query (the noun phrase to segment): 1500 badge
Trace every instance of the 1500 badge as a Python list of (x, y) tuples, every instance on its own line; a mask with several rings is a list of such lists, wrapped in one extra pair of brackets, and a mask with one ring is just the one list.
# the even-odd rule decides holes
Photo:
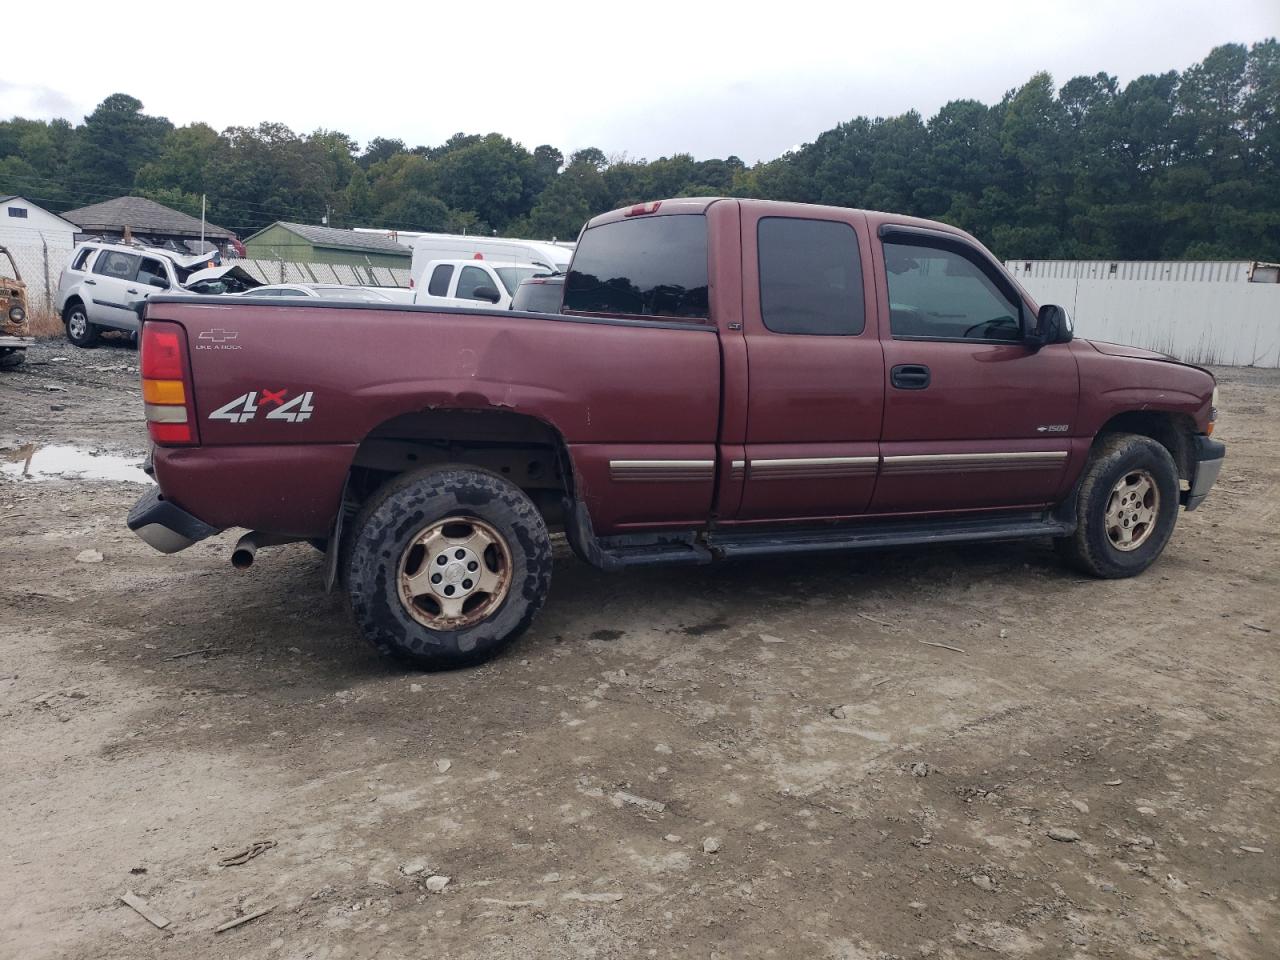
[(209, 420), (223, 420), (235, 423), (243, 423), (255, 420), (261, 411), (264, 418), (297, 423), (308, 420), (313, 412), (313, 391), (302, 392), (289, 399), (285, 399), (289, 391), (285, 389), (252, 391), (240, 396), (209, 414)]

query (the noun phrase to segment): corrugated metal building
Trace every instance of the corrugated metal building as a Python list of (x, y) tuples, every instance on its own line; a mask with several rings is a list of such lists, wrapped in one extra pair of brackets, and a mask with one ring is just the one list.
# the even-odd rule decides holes
[(1134, 345), (1167, 353), (1187, 362), (1239, 366), (1280, 367), (1280, 265), (1248, 261), (1045, 261), (1009, 260), (1005, 265), (1038, 303), (1056, 303), (1068, 308), (1079, 336)]
[(280, 221), (262, 229), (243, 241), (248, 257), (252, 259), (398, 268), (409, 268), (412, 254), (408, 247), (387, 237), (350, 230)]

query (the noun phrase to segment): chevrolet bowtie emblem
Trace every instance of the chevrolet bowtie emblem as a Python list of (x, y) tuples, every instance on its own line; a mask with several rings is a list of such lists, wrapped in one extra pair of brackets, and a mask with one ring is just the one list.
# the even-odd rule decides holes
[(203, 331), (198, 334), (198, 339), (205, 340), (215, 343), (221, 343), (238, 338), (238, 332), (225, 330), (219, 328), (215, 329)]

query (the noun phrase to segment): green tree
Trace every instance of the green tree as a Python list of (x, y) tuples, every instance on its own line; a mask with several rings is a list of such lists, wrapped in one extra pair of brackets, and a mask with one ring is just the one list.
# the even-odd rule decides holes
[(160, 155), (166, 137), (173, 127), (167, 119), (144, 114), (142, 101), (118, 92), (108, 97), (88, 116), (80, 129), (70, 158), (69, 173), (79, 184), (111, 197), (128, 193), (140, 168)]

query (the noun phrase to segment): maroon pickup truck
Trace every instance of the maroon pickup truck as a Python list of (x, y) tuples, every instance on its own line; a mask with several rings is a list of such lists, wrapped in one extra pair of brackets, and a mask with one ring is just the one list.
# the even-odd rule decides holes
[(957, 541), (1051, 537), (1067, 560), (1100, 578), (1137, 575), (1158, 557), (1173, 532), (1179, 506), (1194, 510), (1214, 483), (1226, 451), (1212, 438), (1216, 386), (1210, 373), (1144, 350), (1074, 339), (1063, 308), (1036, 305), (976, 239), (947, 225), (879, 212), (736, 199), (675, 199), (639, 205), (596, 217), (582, 231), (557, 314), (226, 297), (155, 296), (146, 305), (141, 366), (157, 487), (130, 511), (129, 526), (154, 547), (170, 553), (228, 527), (247, 528), (232, 561), (247, 565), (260, 545), (305, 540), (327, 550), (327, 586), (342, 582), (361, 632), (383, 652), (429, 668), (483, 660), (526, 627), (547, 596), (552, 569), (549, 531), (562, 530), (580, 559), (602, 568), (709, 561), (769, 553), (832, 551)]

